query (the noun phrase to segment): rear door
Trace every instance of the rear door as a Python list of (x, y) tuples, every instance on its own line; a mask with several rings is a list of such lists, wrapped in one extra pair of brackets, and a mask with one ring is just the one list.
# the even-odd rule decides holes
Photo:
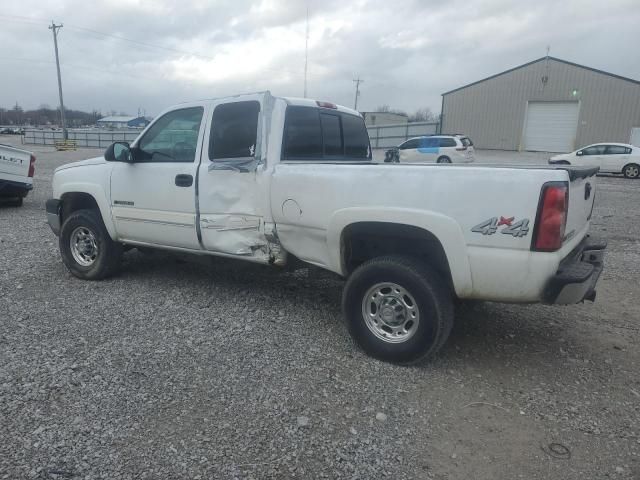
[(444, 139), (440, 138), (426, 137), (421, 139), (420, 140), (420, 145), (418, 149), (419, 155), (419, 163), (435, 163), (439, 155), (440, 151), (440, 142)]
[(622, 172), (624, 166), (628, 163), (631, 150), (630, 148), (620, 145), (607, 145), (604, 156), (603, 157), (601, 170), (604, 172), (614, 173), (618, 173)]
[(207, 250), (230, 255), (254, 257), (258, 261), (268, 261), (264, 231), (264, 219), (269, 207), (266, 184), (260, 173), (265, 168), (269, 113), (274, 99), (267, 92), (239, 96), (212, 102), (209, 125), (205, 135), (203, 156), (198, 173), (198, 228), (203, 247)]

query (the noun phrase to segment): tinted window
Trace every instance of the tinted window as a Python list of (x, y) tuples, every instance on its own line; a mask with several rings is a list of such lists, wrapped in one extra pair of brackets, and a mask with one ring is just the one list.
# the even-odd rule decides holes
[(340, 113), (322, 113), (318, 108), (308, 107), (292, 106), (287, 108), (285, 126), (283, 159), (334, 159), (338, 157), (348, 159), (370, 159), (369, 148), (369, 139), (364, 122), (361, 117)]
[(338, 156), (343, 155), (344, 149), (342, 139), (340, 121), (340, 116), (335, 115), (320, 114), (321, 122), (324, 152), (324, 156)]
[(210, 160), (220, 159), (253, 157), (255, 153), (260, 105), (258, 101), (245, 101), (218, 105), (214, 110), (211, 131), (209, 149), (209, 156)]
[(473, 142), (467, 137), (463, 137), (460, 139), (463, 145), (464, 146), (466, 147), (473, 146)]
[(630, 148), (629, 148), (622, 146), (613, 145), (609, 145), (606, 149), (606, 155), (626, 154), (630, 153)]
[(409, 149), (415, 149), (419, 147), (420, 143), (420, 139), (411, 139), (402, 144), (399, 148), (402, 150)]
[(439, 141), (439, 146), (442, 147), (456, 147), (456, 143), (455, 139), (451, 138), (440, 138)]
[(193, 107), (169, 112), (157, 120), (144, 135), (138, 143), (138, 148), (135, 155), (137, 161), (150, 162), (194, 162), (200, 126), (203, 114), (203, 107)]
[(605, 145), (596, 145), (582, 150), (584, 156), (585, 155), (603, 155), (605, 151), (606, 147)]
[(356, 158), (365, 159), (369, 158), (369, 137), (363, 119), (353, 115), (342, 115), (342, 126), (345, 151), (345, 156), (352, 158)]
[(318, 158), (322, 157), (322, 137), (319, 114), (318, 110), (313, 108), (295, 107), (288, 107), (286, 115), (286, 124), (284, 158)]
[(439, 139), (435, 138), (426, 137), (421, 139), (420, 140), (420, 148), (431, 148), (438, 147), (439, 143)]

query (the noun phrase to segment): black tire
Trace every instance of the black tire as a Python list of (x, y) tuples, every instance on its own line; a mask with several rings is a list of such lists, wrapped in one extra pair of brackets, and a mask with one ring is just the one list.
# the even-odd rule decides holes
[[(71, 213), (65, 220), (62, 226), (59, 241), (59, 246), (63, 262), (70, 272), (78, 278), (89, 280), (100, 280), (115, 274), (119, 270), (123, 248), (121, 244), (114, 242), (110, 237), (100, 215), (99, 211), (91, 209), (83, 209)], [(97, 247), (95, 258), (89, 265), (84, 265), (74, 258), (71, 245), (71, 237), (78, 228), (86, 229), (92, 234), (94, 243)]]
[[(368, 354), (380, 360), (402, 364), (412, 364), (426, 359), (435, 355), (445, 343), (452, 329), (454, 316), (453, 297), (447, 284), (435, 270), (413, 258), (393, 255), (374, 258), (357, 268), (348, 279), (343, 291), (342, 307), (349, 332), (358, 345)], [(395, 343), (383, 340), (374, 332), (365, 319), (365, 297), (372, 288), (388, 282), (395, 284), (406, 290), (415, 301), (419, 317), (416, 329), (406, 340)]]
[(640, 166), (636, 164), (632, 163), (625, 165), (622, 172), (623, 173), (625, 178), (632, 179), (636, 179), (640, 177)]
[(452, 163), (450, 158), (446, 156), (442, 156), (437, 159), (437, 163), (440, 164), (448, 164)]
[(21, 196), (14, 198), (13, 205), (16, 207), (21, 207), (23, 204), (23, 197)]

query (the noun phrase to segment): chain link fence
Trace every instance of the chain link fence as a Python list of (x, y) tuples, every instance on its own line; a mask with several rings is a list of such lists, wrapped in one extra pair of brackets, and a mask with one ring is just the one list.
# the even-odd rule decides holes
[[(89, 129), (85, 130), (68, 130), (68, 140), (75, 141), (78, 147), (106, 148), (114, 142), (119, 141), (133, 142), (141, 132), (143, 130), (138, 129), (116, 130), (104, 130)], [(62, 130), (25, 129), (23, 139), (23, 144), (44, 145), (54, 145), (56, 141), (63, 141), (63, 134)]]

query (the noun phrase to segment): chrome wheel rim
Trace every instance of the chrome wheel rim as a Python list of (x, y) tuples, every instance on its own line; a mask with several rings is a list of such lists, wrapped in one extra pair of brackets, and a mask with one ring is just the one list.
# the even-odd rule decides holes
[(410, 339), (417, 331), (420, 319), (420, 314), (418, 306), (413, 296), (403, 287), (394, 283), (387, 282), (374, 285), (364, 295), (362, 303), (362, 313), (366, 326), (379, 339), (388, 343), (402, 343)]
[(638, 167), (634, 165), (631, 165), (626, 167), (626, 175), (629, 177), (633, 178), (637, 177), (640, 173), (640, 171)]
[(92, 265), (95, 261), (99, 252), (97, 242), (94, 233), (87, 227), (82, 226), (74, 229), (70, 237), (70, 247), (71, 253), (75, 261), (82, 266), (87, 267)]

